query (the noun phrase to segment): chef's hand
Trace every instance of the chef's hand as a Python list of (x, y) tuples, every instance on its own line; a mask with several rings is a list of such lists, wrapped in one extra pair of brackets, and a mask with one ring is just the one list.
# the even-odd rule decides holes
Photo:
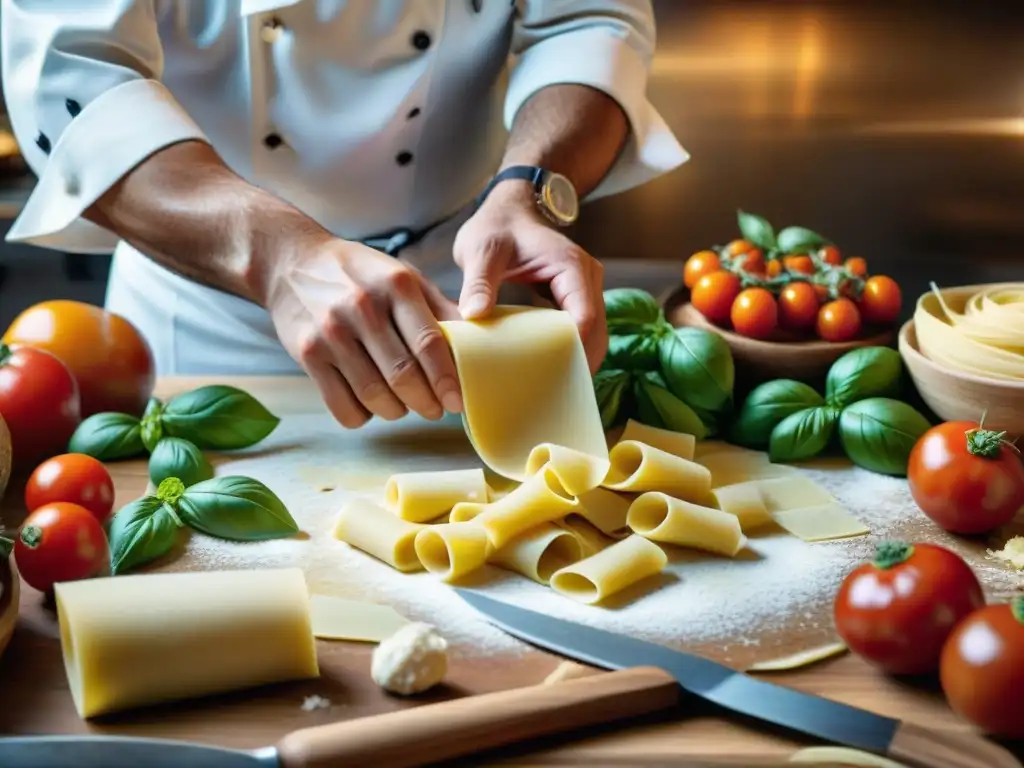
[(357, 428), (376, 415), (386, 420), (398, 419), (411, 410), (429, 419), (440, 419), (445, 411), (460, 412), (462, 403), (455, 365), (448, 345), (439, 328), (438, 320), (460, 319), (456, 306), (414, 268), (361, 244), (330, 237), (318, 237), (280, 255), (268, 279), (266, 304), (280, 339), (291, 356), (299, 362), (314, 381), (331, 413), (344, 427)]
[(576, 322), (592, 372), (597, 370), (605, 355), (608, 343), (603, 295), (603, 267), (599, 262), (555, 228), (536, 207), (532, 187), (525, 182), (507, 181), (495, 188), (478, 210), (460, 229), (454, 243), (454, 259), (465, 275), (458, 308), (466, 320), (485, 317), (494, 307), (500, 285), (504, 282), (535, 284), (548, 288), (557, 305), (568, 313)]

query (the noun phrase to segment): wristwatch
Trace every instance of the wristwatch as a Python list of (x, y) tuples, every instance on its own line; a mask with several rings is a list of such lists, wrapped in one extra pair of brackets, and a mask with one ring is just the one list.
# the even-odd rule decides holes
[(570, 180), (563, 175), (534, 166), (512, 166), (503, 170), (494, 176), (477, 200), (478, 207), (497, 185), (506, 180), (526, 180), (532, 183), (538, 208), (554, 224), (564, 227), (571, 225), (577, 220), (579, 213), (579, 199), (575, 188)]

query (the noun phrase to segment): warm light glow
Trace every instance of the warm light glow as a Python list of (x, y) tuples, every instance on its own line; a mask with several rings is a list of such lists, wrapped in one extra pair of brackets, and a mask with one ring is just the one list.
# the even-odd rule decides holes
[(798, 118), (805, 118), (812, 114), (815, 90), (822, 71), (822, 30), (818, 18), (811, 16), (804, 16), (801, 21), (800, 41), (798, 46), (796, 79), (793, 96), (793, 115)]

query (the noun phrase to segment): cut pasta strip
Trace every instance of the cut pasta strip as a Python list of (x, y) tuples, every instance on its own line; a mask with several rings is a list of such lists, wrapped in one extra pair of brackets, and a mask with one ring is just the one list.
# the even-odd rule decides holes
[(754, 671), (759, 672), (791, 670), (808, 666), (823, 660), (829, 659), (844, 653), (849, 649), (843, 642), (835, 642), (821, 646), (801, 651), (787, 656), (756, 663), (747, 668), (748, 673)]
[(579, 496), (599, 486), (606, 476), (610, 467), (610, 463), (607, 458), (596, 457), (571, 449), (548, 443), (537, 446), (530, 452), (526, 467), (527, 476), (535, 475), (543, 466), (549, 466), (558, 478), (561, 484), (570, 495)]
[(746, 538), (743, 534), (737, 517), (721, 510), (705, 507), (675, 498), (659, 492), (650, 492), (641, 495), (630, 506), (628, 518), (629, 527), (639, 535), (654, 541), (693, 548), (730, 557), (735, 556), (746, 544)]
[(784, 477), (758, 480), (759, 490), (767, 511), (771, 514), (782, 511), (823, 505), (837, 502), (833, 496), (826, 490), (805, 476), (799, 474), (791, 477)]
[(769, 462), (767, 454), (733, 446), (723, 445), (707, 453), (702, 453), (702, 444), (698, 444), (696, 461), (704, 466), (711, 472), (713, 488), (754, 480), (795, 476), (800, 473), (792, 467)]
[(452, 509), (449, 515), (449, 522), (454, 523), (463, 522), (467, 522), (474, 519), (487, 509), (488, 504), (473, 502), (458, 502)]
[(659, 546), (640, 536), (634, 535), (615, 543), (602, 551), (556, 572), (551, 579), (551, 587), (560, 594), (586, 604), (597, 603), (632, 585), (661, 572), (667, 563), (667, 556)]
[(500, 500), (490, 503), (484, 511), (473, 519), (472, 524), (480, 526), (485, 530), (493, 548), (497, 550), (505, 546), (509, 541), (530, 528), (559, 519), (579, 508), (577, 500), (563, 488), (551, 466), (546, 466)]
[(711, 497), (719, 509), (737, 517), (741, 528), (745, 532), (770, 524), (773, 520), (765, 504), (757, 481), (748, 481), (727, 486), (723, 486), (712, 490)]
[(576, 514), (571, 514), (556, 523), (578, 540), (584, 556), (588, 557), (604, 549), (612, 544), (614, 540), (606, 536), (586, 520)]
[(599, 487), (585, 493), (578, 497), (580, 508), (576, 513), (585, 519), (602, 533), (615, 538), (624, 538), (629, 532), (626, 521), (631, 498), (620, 493)]
[(628, 419), (619, 441), (637, 441), (675, 455), (686, 460), (694, 460), (696, 437), (690, 434), (663, 429), (643, 424), (632, 419)]
[(604, 486), (613, 490), (642, 492), (658, 491), (683, 499), (701, 500), (707, 497), (711, 488), (711, 473), (703, 466), (637, 441), (621, 441), (614, 446), (610, 454), (612, 465)]
[(423, 527), (415, 537), (415, 553), (426, 570), (440, 576), (445, 582), (453, 582), (483, 566), (487, 561), (492, 551), (486, 532), (481, 528), (471, 523), (451, 523)]
[(491, 556), (490, 563), (521, 574), (539, 583), (547, 585), (553, 573), (580, 560), (585, 555), (577, 537), (568, 531), (550, 523), (545, 523), (519, 535)]
[(826, 746), (822, 747), (810, 747), (799, 750), (790, 757), (788, 762), (798, 764), (857, 766), (861, 768), (911, 768), (907, 765), (874, 754), (849, 748)]
[(385, 486), (386, 502), (389, 508), (402, 518), (411, 522), (422, 523), (435, 519), (449, 512), (457, 502), (473, 502), (486, 503), (488, 499), (488, 489), (483, 470), (476, 468), (460, 470), (411, 472), (392, 475)]
[(385, 509), (362, 499), (352, 499), (343, 504), (333, 530), (333, 537), (355, 547), (403, 572), (415, 571), (422, 568), (415, 551), (414, 541), (417, 534), (424, 526), (403, 520)]
[(834, 500), (826, 504), (802, 508), (784, 510), (771, 513), (775, 522), (790, 533), (808, 542), (825, 541), (854, 537), (870, 533), (869, 529)]
[(389, 606), (355, 601), (327, 595), (314, 594), (310, 596), (310, 616), (313, 635), (319, 639), (378, 642), (390, 636), (399, 629), (410, 622)]

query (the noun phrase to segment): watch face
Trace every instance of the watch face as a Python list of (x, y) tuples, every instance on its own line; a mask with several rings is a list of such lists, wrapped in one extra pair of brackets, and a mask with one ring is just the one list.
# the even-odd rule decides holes
[(544, 202), (554, 216), (558, 218), (560, 222), (567, 224), (574, 222), (577, 218), (579, 206), (577, 194), (571, 182), (564, 176), (557, 174), (551, 174), (546, 181), (543, 192)]

